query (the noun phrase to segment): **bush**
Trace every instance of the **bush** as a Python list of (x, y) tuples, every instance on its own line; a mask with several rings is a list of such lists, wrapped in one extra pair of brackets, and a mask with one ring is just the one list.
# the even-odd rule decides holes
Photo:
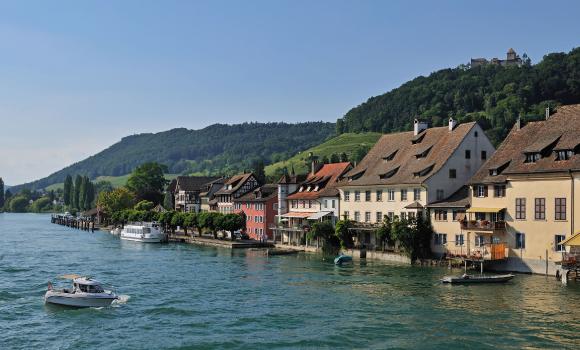
[(136, 210), (143, 211), (149, 211), (153, 209), (154, 207), (154, 203), (150, 201), (144, 200), (141, 201), (135, 205), (134, 209)]

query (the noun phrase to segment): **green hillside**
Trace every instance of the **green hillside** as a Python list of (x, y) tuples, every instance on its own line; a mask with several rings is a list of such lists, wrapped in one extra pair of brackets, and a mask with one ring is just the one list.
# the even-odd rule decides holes
[(330, 158), (334, 154), (339, 155), (343, 153), (347, 155), (349, 160), (354, 160), (360, 152), (366, 153), (377, 141), (382, 134), (380, 133), (368, 132), (370, 133), (345, 133), (331, 139), (319, 145), (310, 148), (297, 154), (286, 160), (282, 161), (266, 166), (265, 170), (268, 176), (274, 176), (281, 173), (283, 168), (291, 169), (292, 165), (297, 173), (304, 173), (308, 172), (308, 159), (310, 151), (321, 160), (324, 157)]
[[(106, 181), (111, 183), (115, 188), (125, 186), (128, 180), (129, 174), (125, 175), (119, 176), (100, 176), (95, 179), (92, 179), (93, 182)], [(45, 190), (47, 191), (61, 189), (64, 187), (64, 183), (57, 183), (46, 187)], [(170, 181), (176, 178), (179, 174), (165, 174), (165, 178)]]
[[(136, 167), (143, 163), (152, 161), (166, 165), (170, 173), (179, 174), (219, 174), (229, 175), (249, 169), (254, 161), (261, 160), (268, 164), (287, 158), (298, 152), (321, 143), (335, 134), (335, 124), (326, 122), (290, 123), (248, 123), (233, 125), (215, 124), (200, 130), (174, 129), (165, 132), (142, 134), (125, 137), (119, 142), (93, 156), (69, 166), (42, 179), (16, 187), (15, 191), (25, 187), (32, 189), (40, 189), (55, 184), (62, 183), (67, 175), (82, 175), (94, 179), (100, 176), (111, 176), (116, 177), (128, 174)], [(119, 183), (124, 180), (113, 179)]]
[(461, 122), (477, 120), (486, 131), (491, 140), (497, 145), (502, 141), (519, 116), (525, 120), (543, 118), (545, 106), (555, 107), (559, 105), (580, 103), (580, 47), (566, 53), (551, 53), (545, 56), (542, 61), (534, 65), (524, 56), (522, 66), (504, 66), (490, 64), (471, 68), (465, 64), (456, 68), (439, 70), (426, 77), (420, 76), (384, 94), (370, 98), (365, 102), (347, 112), (345, 116), (337, 121), (337, 130), (339, 134), (343, 132), (362, 132), (369, 131), (388, 132), (411, 130), (413, 119), (418, 116), (430, 122), (432, 126), (444, 126), (447, 118), (451, 116)]

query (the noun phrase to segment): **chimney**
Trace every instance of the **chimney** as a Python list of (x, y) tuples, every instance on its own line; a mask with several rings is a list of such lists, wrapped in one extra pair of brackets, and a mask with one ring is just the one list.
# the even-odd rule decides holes
[(521, 116), (517, 116), (519, 117), (517, 118), (515, 126), (516, 126), (516, 130), (520, 130), (521, 128)]
[(457, 124), (457, 121), (455, 120), (451, 117), (449, 119), (449, 130), (450, 132), (453, 131), (453, 130)]
[(550, 107), (547, 107), (545, 110), (545, 119), (548, 120), (550, 116)]
[(426, 122), (415, 119), (414, 122), (414, 135), (416, 136), (422, 131), (428, 128), (428, 126)]

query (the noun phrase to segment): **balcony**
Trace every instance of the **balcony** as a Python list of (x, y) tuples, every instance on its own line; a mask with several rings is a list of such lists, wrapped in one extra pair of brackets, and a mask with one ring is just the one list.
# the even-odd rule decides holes
[(495, 221), (481, 220), (465, 220), (461, 222), (461, 229), (467, 230), (488, 231), (493, 232), (497, 231), (501, 231), (505, 232), (506, 228), (506, 222), (502, 220)]
[(463, 258), (471, 260), (485, 260), (483, 261), (502, 260), (508, 258), (508, 245), (505, 243), (487, 243), (482, 245), (471, 248), (465, 246), (461, 246), (447, 247), (446, 252), (448, 257), (456, 257)]

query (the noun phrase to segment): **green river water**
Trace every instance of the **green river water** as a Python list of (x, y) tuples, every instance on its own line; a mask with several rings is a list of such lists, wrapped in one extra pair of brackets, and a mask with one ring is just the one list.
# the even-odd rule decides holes
[[(306, 254), (268, 258), (257, 253), (179, 244), (149, 245), (123, 241), (105, 232), (90, 233), (50, 224), (48, 215), (22, 214), (0, 214), (0, 349), (196, 349), (313, 348), (438, 349), (471, 348), (475, 349), (580, 348), (580, 282), (562, 286), (552, 277), (520, 275), (505, 285), (451, 286), (438, 283), (439, 278), (451, 272), (444, 268), (418, 267), (358, 260), (351, 266), (337, 267), (320, 255)], [(121, 302), (108, 309), (72, 309), (44, 305), (43, 298), (47, 281), (63, 273), (86, 274), (113, 285), (122, 297)]]

